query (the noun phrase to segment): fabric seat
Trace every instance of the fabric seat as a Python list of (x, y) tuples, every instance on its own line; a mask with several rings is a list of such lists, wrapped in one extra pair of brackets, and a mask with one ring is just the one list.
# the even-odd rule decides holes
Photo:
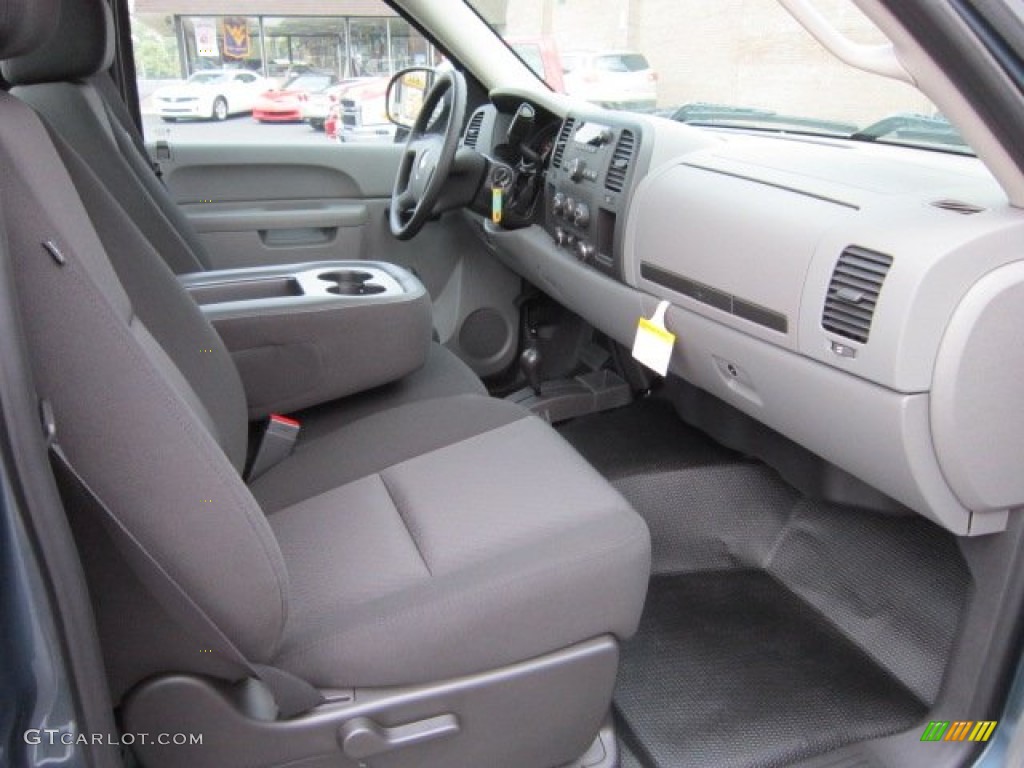
[[(535, 657), (608, 632), (623, 638), (633, 633), (646, 589), (646, 529), (617, 493), (541, 420), (513, 406), (478, 396), (468, 395), (412, 404), (370, 417), (313, 443), (259, 480), (252, 490), (268, 516), (288, 570), (292, 601), (276, 663), (318, 685), (409, 685), (470, 674)], [(332, 455), (352, 458), (344, 462), (324, 461)]]
[[(44, 43), (36, 49), (0, 62), (0, 70), (15, 96), (31, 105), (43, 118), (50, 132), (62, 143), (65, 159), (71, 152), (90, 171), (175, 274), (207, 270), (212, 262), (199, 235), (159, 180), (109, 76), (114, 38), (112, 14), (105, 0), (59, 0), (56, 18)], [(348, 398), (302, 415), (309, 434), (334, 429), (366, 413), (403, 403), (450, 394), (484, 392), (484, 387), (472, 369), (446, 348), (433, 342), (426, 366), (402, 381), (378, 389), (356, 399)], [(81, 185), (82, 172), (72, 172), (75, 183)], [(80, 189), (83, 198), (88, 199), (86, 191)], [(114, 263), (120, 273), (123, 265)]]
[[(253, 663), (268, 664), (324, 687), (409, 686), (502, 667), (601, 636), (626, 638), (637, 628), (649, 571), (650, 544), (646, 526), (625, 501), (544, 422), (510, 404), (478, 395), (439, 397), (384, 409), (368, 407), (342, 429), (324, 429), (249, 489), (239, 476), (246, 440), (244, 392), (227, 350), (151, 245), (88, 166), (62, 141), (59, 153), (34, 111), (0, 93), (0, 201), (36, 392), (53, 408), (59, 442), (69, 460), (116, 521), (114, 528), (86, 521), (77, 525), (115, 698), (148, 676), (172, 673), (244, 678), (236, 662), (210, 649), (189, 618), (198, 610)], [(23, 51), (41, 38), (54, 11), (47, 0), (0, 0), (0, 56)], [(530, 694), (557, 700), (567, 722), (598, 722), (611, 698), (539, 685)], [(555, 732), (544, 737), (541, 764), (568, 757)]]

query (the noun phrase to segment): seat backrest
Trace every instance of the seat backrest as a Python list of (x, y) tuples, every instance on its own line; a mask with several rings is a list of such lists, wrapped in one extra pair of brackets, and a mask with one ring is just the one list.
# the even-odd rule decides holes
[(0, 70), (15, 96), (33, 106), (51, 126), (83, 159), (139, 227), (176, 274), (207, 270), (211, 263), (202, 241), (155, 173), (149, 159), (140, 148), (137, 137), (125, 125), (124, 108), (108, 74), (113, 57), (114, 30), (112, 14), (105, 0), (59, 0), (59, 9), (49, 37), (38, 49), (0, 62)]
[[(172, 618), (183, 616), (171, 594), (179, 588), (201, 608), (251, 661), (268, 661), (275, 655), (287, 616), (287, 574), (275, 537), (238, 471), (245, 440), (244, 395), (229, 356), (195, 306), (125, 214), (84, 162), (76, 165), (77, 182), (88, 185), (88, 212), (42, 122), (29, 107), (6, 94), (0, 94), (0, 193), (12, 270), (36, 391), (53, 407), (60, 445), (83, 478), (103, 500), (149, 561), (136, 560), (146, 572), (137, 574)], [(0, 56), (24, 51), (53, 18), (49, 0), (0, 0)], [(180, 670), (205, 669), (199, 638), (184, 637), (161, 657)], [(153, 297), (137, 309), (127, 289)], [(133, 616), (124, 616), (125, 631), (131, 631)], [(120, 280), (107, 251), (120, 264)]]

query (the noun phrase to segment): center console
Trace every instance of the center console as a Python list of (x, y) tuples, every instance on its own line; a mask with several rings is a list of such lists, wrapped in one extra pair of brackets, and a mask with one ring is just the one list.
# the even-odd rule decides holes
[(411, 272), (392, 263), (362, 261), (334, 261), (205, 272), (179, 276), (180, 282), (214, 326), (236, 363), (246, 392), (251, 420), (276, 412), (286, 413), (379, 386), (400, 378), (421, 367), (427, 358), (432, 330), (431, 299), (421, 282)]
[(621, 256), (625, 216), (635, 161), (639, 153), (642, 129), (610, 115), (592, 119), (571, 113), (563, 122), (554, 147), (546, 187), (545, 227), (557, 244), (581, 261), (615, 278), (622, 278)]

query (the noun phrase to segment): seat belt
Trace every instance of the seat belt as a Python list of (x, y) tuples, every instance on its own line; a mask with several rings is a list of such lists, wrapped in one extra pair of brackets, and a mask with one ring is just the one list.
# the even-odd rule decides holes
[[(43, 399), (40, 406), (51, 465), (62, 500), (66, 506), (78, 501), (102, 521), (121, 552), (159, 602), (175, 616), (186, 619), (188, 629), (214, 652), (244, 669), (249, 675), (262, 681), (271, 692), (281, 717), (289, 718), (310, 710), (324, 701), (322, 694), (308, 682), (280, 668), (250, 661), (121, 522), (76, 470), (56, 440), (56, 428), (51, 405)], [(144, 575), (147, 571), (155, 573), (165, 590), (154, 590)]]

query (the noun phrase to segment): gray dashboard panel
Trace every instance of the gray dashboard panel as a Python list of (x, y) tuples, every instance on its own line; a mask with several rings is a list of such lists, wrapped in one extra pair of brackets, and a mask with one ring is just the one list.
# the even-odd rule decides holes
[[(977, 159), (904, 148), (794, 136), (767, 136), (737, 131), (701, 131), (655, 117), (637, 118), (649, 153), (636, 174), (628, 205), (620, 282), (567, 255), (540, 226), (509, 233), (482, 221), (477, 230), (504, 262), (623, 345), (631, 347), (639, 315), (651, 316), (659, 299), (669, 299), (668, 328), (678, 336), (670, 370), (926, 517), (963, 536), (1003, 531), (1010, 511), (1024, 505), (1024, 475), (1017, 466), (1024, 451), (1024, 417), (1016, 417), (1024, 357), (1017, 333), (1024, 323), (1024, 277), (1008, 270), (1024, 269), (1024, 212), (1012, 207), (995, 181)], [(867, 310), (866, 337), (859, 340), (822, 326), (826, 298), (836, 296), (842, 284), (833, 280), (841, 254), (853, 247), (887, 262)]]
[(937, 360), (931, 412), (937, 456), (951, 486), (966, 505), (973, 509), (998, 509), (1019, 504), (1024, 495), (1024, 410), (1021, 406), (1024, 393), (1024, 344), (1020, 335), (1024, 327), (1024, 261), (990, 272), (972, 288), (960, 305), (944, 337)]
[[(797, 324), (804, 280), (817, 243), (826, 228), (857, 210), (850, 205), (682, 162), (659, 171), (637, 189), (630, 218), (630, 234), (626, 255), (631, 282), (647, 292), (672, 298), (678, 305), (704, 312), (714, 319), (793, 350), (797, 347)], [(737, 301), (748, 302), (780, 315), (784, 322), (775, 331), (739, 316), (734, 310)], [(645, 266), (655, 266), (670, 274), (708, 287), (711, 296), (685, 295), (662, 279), (651, 279)]]

